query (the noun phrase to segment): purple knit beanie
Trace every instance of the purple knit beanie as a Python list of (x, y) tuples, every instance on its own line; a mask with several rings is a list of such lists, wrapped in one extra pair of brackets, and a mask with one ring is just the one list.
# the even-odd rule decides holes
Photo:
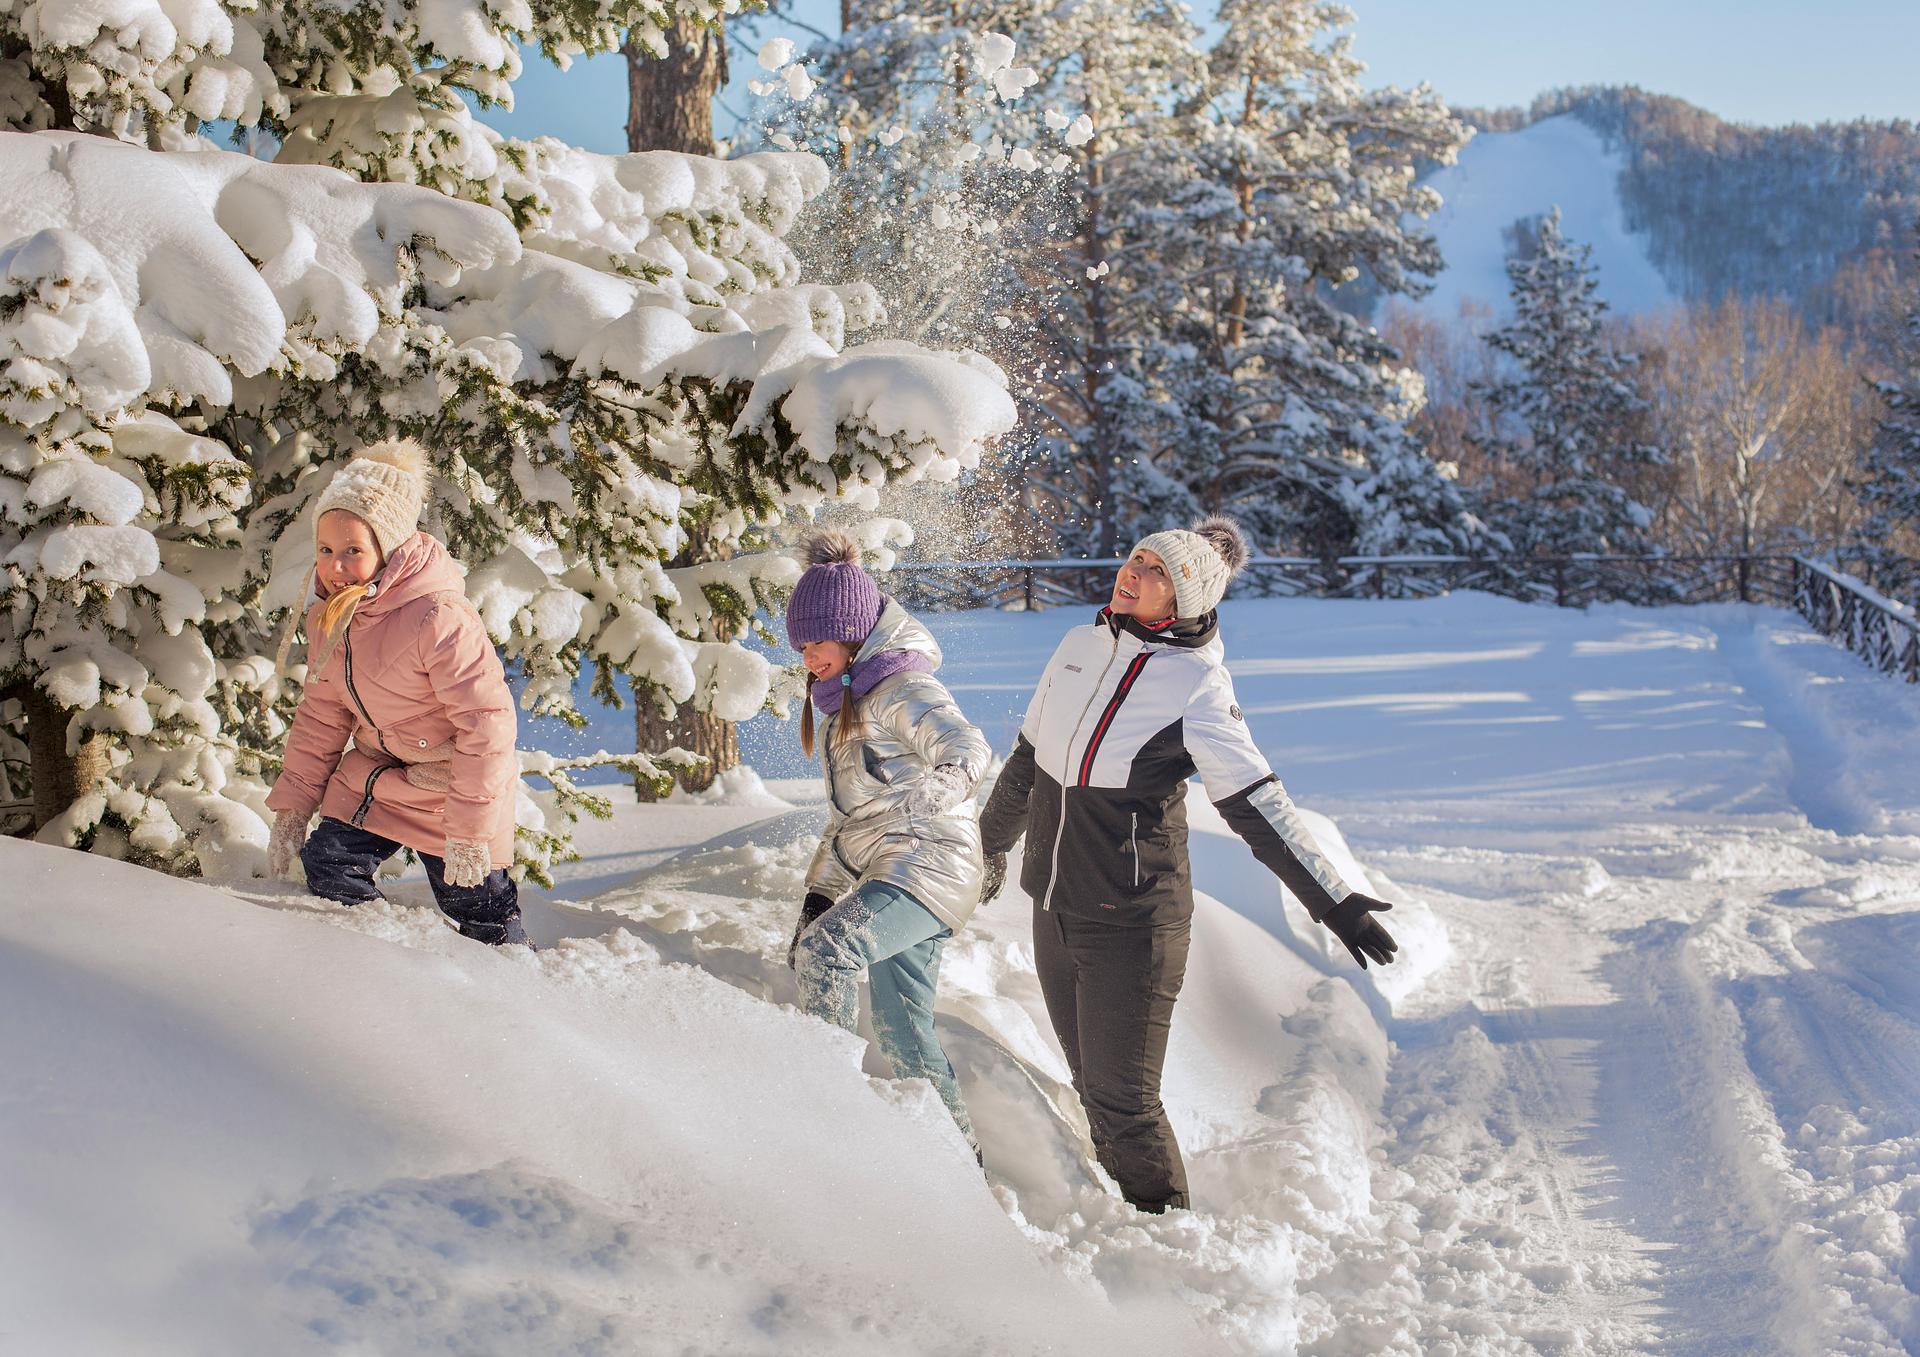
[(802, 554), (809, 566), (794, 589), (785, 614), (788, 640), (796, 650), (811, 642), (829, 640), (844, 642), (856, 647), (866, 640), (879, 620), (884, 605), (877, 585), (859, 564), (860, 552), (857, 543), (844, 532), (828, 529), (809, 534), (802, 545)]

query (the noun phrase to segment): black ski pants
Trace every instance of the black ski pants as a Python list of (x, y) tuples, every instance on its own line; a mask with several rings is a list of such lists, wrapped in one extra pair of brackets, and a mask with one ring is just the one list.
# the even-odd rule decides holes
[(1160, 1087), (1173, 1010), (1183, 981), (1191, 933), (1191, 918), (1154, 926), (1122, 926), (1035, 908), (1034, 936), (1037, 970), (1050, 1019), (1067, 1059), (1076, 1090), (1087, 1112), (1098, 1162), (1116, 1179), (1127, 1202), (1149, 1213), (1188, 1205), (1187, 1179), (1176, 1139), (1160, 1097)]
[[(317, 895), (353, 906), (383, 898), (373, 879), (380, 865), (403, 847), (400, 843), (330, 817), (322, 817), (302, 847), (301, 856), (309, 889)], [(517, 885), (505, 871), (495, 868), (478, 887), (456, 887), (445, 882), (443, 858), (417, 851), (440, 909), (455, 922), (463, 936), (494, 945), (527, 942), (517, 898)]]

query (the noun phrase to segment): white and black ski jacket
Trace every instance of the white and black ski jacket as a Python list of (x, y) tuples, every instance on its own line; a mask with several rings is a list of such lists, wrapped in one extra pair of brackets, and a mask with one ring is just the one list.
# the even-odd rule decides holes
[(1018, 739), (980, 819), (986, 852), (1006, 852), (1026, 834), (1020, 882), (1039, 907), (1121, 924), (1167, 924), (1189, 917), (1193, 909), (1184, 785), (1198, 771), (1210, 798), (1255, 854), (1319, 920), (1350, 892), (1321, 851), (1251, 736), (1235, 698), (1215, 615), (1154, 626), (1103, 609), (1094, 623), (1070, 630), (1052, 657), (1029, 705)]

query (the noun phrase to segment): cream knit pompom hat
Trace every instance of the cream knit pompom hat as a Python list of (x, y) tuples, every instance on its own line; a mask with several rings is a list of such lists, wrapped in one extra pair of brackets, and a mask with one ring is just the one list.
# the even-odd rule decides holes
[(1165, 562), (1175, 590), (1177, 618), (1199, 619), (1218, 607), (1230, 582), (1251, 555), (1243, 529), (1231, 518), (1216, 516), (1202, 519), (1190, 529), (1174, 529), (1148, 534), (1133, 549), (1152, 551)]
[(332, 510), (343, 510), (363, 520), (372, 531), (384, 558), (390, 555), (417, 532), (424, 507), (427, 457), (423, 449), (411, 439), (391, 439), (372, 444), (355, 453), (320, 495), (314, 518), (316, 529), (321, 516)]

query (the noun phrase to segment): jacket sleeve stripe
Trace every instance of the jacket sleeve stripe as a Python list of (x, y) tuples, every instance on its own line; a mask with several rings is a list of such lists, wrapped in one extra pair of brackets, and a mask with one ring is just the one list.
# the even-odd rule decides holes
[(1090, 784), (1095, 758), (1109, 728), (1150, 656), (1150, 652), (1142, 652), (1130, 664), (1105, 710), (1090, 739), (1081, 763), (1078, 785), (1085, 787)]
[(1277, 876), (1317, 923), (1349, 893), (1334, 866), (1323, 856), (1295, 806), (1275, 776), (1271, 775), (1215, 804), (1232, 829), (1249, 844), (1257, 859)]

